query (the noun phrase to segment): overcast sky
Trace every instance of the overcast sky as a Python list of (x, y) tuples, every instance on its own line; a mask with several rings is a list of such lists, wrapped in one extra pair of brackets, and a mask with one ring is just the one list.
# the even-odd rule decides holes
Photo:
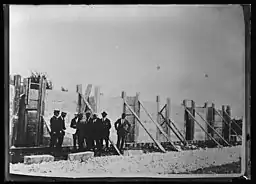
[[(167, 96), (171, 98), (172, 103), (180, 104), (182, 100), (186, 98), (195, 100), (198, 105), (202, 105), (206, 101), (214, 101), (219, 108), (221, 104), (230, 104), (234, 115), (240, 116), (244, 114), (244, 27), (242, 7), (238, 6), (209, 7), (203, 6), (98, 6), (92, 7), (82, 6), (10, 6), (10, 74), (20, 74), (24, 77), (28, 76), (31, 70), (46, 72), (54, 84), (55, 89), (59, 90), (61, 85), (74, 92), (76, 84), (83, 84), (84, 88), (89, 83), (101, 86), (101, 91), (107, 96), (120, 96), (122, 90), (126, 91), (128, 95), (134, 95), (136, 91), (141, 93), (141, 98), (146, 100), (155, 101), (156, 95), (160, 95), (163, 102)], [(157, 66), (161, 67), (157, 71)]]

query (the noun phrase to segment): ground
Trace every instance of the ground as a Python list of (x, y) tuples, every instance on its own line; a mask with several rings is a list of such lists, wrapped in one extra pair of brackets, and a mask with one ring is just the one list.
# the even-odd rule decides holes
[(214, 148), (178, 152), (154, 153), (132, 156), (113, 156), (95, 157), (85, 162), (69, 161), (65, 160), (36, 164), (26, 165), (22, 163), (14, 164), (10, 164), (10, 173), (37, 175), (60, 177), (81, 177), (94, 175), (105, 175), (109, 176), (133, 174), (134, 175), (166, 175), (184, 173), (240, 173), (241, 146), (234, 146), (236, 147)]

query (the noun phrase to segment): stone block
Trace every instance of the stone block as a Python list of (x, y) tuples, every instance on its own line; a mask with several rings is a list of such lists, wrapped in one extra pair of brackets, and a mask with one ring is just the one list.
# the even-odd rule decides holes
[(82, 162), (86, 161), (90, 158), (94, 157), (94, 152), (93, 152), (87, 151), (89, 152), (81, 152), (68, 154), (68, 160), (73, 161), (82, 161)]
[(54, 161), (54, 157), (51, 155), (31, 155), (29, 156), (24, 156), (24, 164), (32, 164), (45, 162), (49, 162)]
[(143, 154), (143, 150), (124, 150), (124, 156), (128, 156), (141, 155)]

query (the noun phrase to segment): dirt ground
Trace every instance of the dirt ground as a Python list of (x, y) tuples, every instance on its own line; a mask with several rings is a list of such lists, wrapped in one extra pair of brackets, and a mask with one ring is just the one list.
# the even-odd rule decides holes
[(158, 153), (154, 153), (132, 156), (115, 156), (95, 157), (85, 162), (73, 162), (65, 160), (51, 162), (38, 164), (26, 165), (22, 163), (14, 164), (10, 164), (10, 172), (20, 174), (38, 175), (60, 177), (80, 177), (100, 175), (107, 175), (107, 176), (131, 174), (138, 175), (162, 175), (191, 173), (195, 174), (228, 173), (240, 173), (241, 146), (235, 146), (237, 147), (213, 148), (178, 152)]

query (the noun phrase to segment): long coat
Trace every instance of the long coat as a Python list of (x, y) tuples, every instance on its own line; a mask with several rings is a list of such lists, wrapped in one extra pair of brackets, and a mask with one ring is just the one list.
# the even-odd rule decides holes
[[(78, 124), (77, 118), (73, 118), (71, 121), (70, 127), (74, 129), (77, 129), (77, 122)], [(77, 130), (76, 133), (74, 134), (77, 134)]]
[(126, 135), (130, 130), (130, 126), (131, 126), (129, 122), (127, 122), (129, 121), (125, 119), (122, 125), (121, 122), (121, 118), (119, 119), (115, 122), (115, 129), (117, 130), (117, 134), (120, 135)]
[(61, 116), (57, 119), (59, 119), (60, 127), (61, 130), (60, 130), (63, 135), (65, 135), (64, 129), (65, 130), (66, 130), (65, 125), (65, 121), (64, 117), (63, 120)]
[(57, 118), (59, 117), (53, 116), (50, 120), (51, 134), (59, 134), (62, 129), (60, 120)]
[(102, 117), (101, 121), (102, 123), (102, 137), (104, 138), (108, 138), (110, 134), (111, 124), (110, 120), (107, 118), (106, 117), (104, 121)]

